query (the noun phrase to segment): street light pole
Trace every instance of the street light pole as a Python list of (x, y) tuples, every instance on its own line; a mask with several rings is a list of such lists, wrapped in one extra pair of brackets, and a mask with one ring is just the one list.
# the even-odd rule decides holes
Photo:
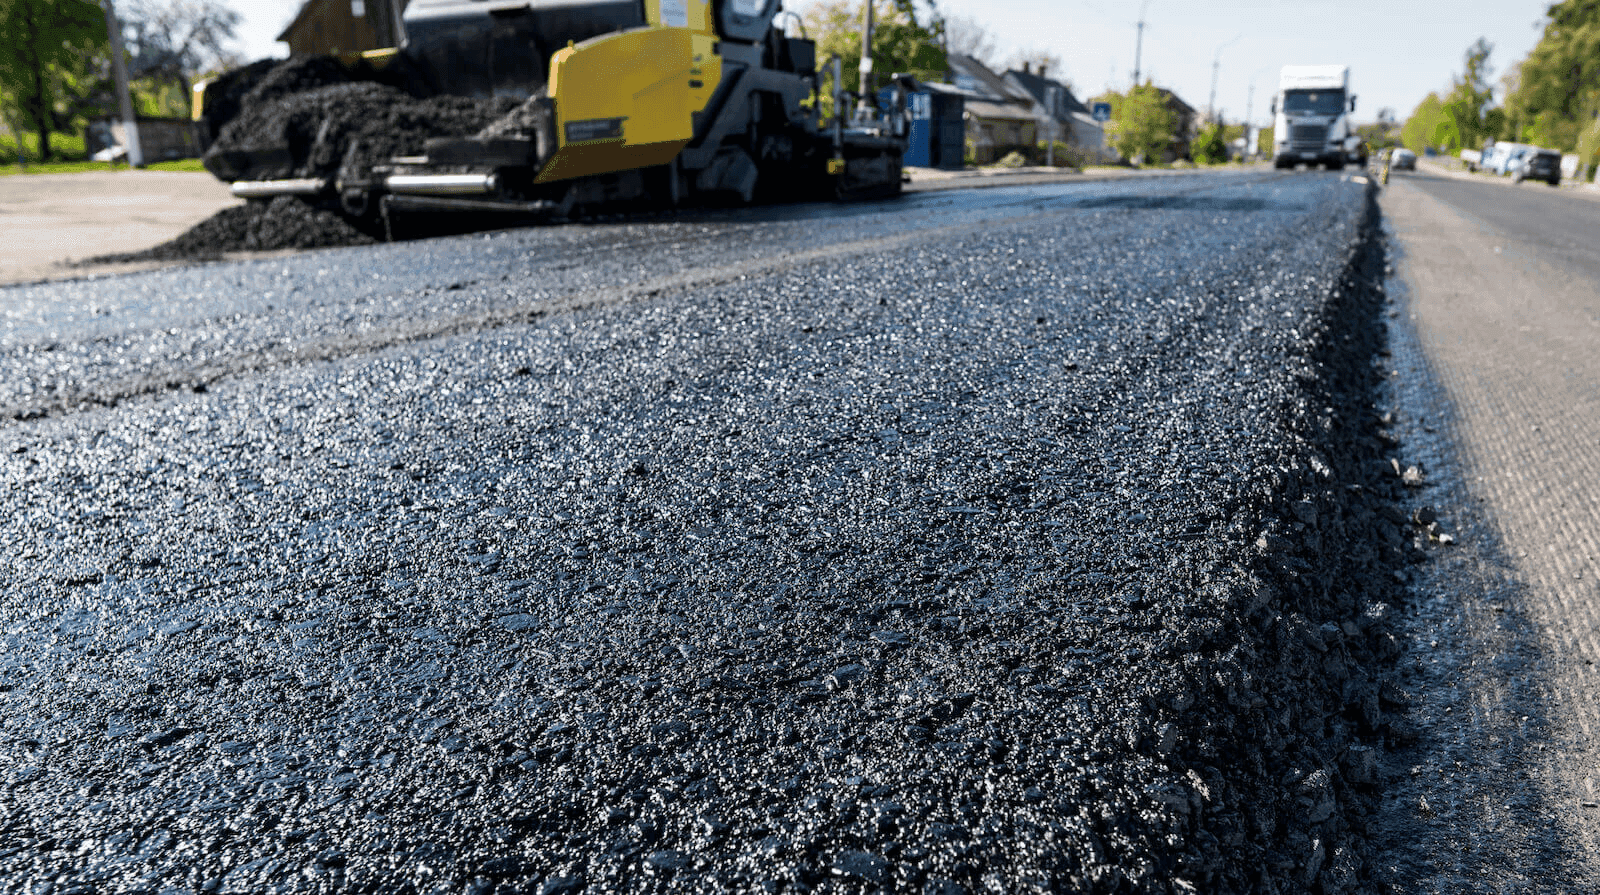
[(128, 164), (135, 168), (144, 168), (144, 162), (135, 113), (133, 108), (124, 56), (124, 46), (121, 28), (115, 13), (112, 0), (102, 0), (102, 7), (105, 15), (111, 47), (113, 75), (119, 103), (119, 110), (123, 120)]
[(1222, 50), (1238, 41), (1242, 35), (1238, 35), (1229, 41), (1219, 46), (1214, 54), (1213, 71), (1210, 94), (1208, 101), (1208, 116), (1214, 123), (1216, 118), (1215, 109), (1215, 96), (1220, 65), (1220, 55)]
[(1140, 81), (1142, 49), (1142, 34), (1145, 27), (1145, 14), (1149, 4), (1149, 0), (1145, 0), (1141, 7), (1140, 17), (1137, 24), (1136, 55), (1133, 76), (1133, 86), (1137, 87)]

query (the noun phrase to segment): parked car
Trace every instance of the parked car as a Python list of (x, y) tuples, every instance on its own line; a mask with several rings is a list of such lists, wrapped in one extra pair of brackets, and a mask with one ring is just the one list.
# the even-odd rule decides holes
[(1482, 170), (1501, 175), (1509, 174), (1512, 166), (1525, 154), (1536, 147), (1526, 144), (1504, 141), (1499, 141), (1484, 152), (1480, 166)]
[(1403, 148), (1395, 148), (1390, 157), (1390, 170), (1416, 170), (1416, 154), (1410, 150)]
[(1542, 180), (1553, 186), (1559, 185), (1561, 174), (1561, 154), (1553, 150), (1536, 148), (1525, 152), (1511, 164), (1510, 171), (1513, 181), (1519, 183), (1524, 180)]

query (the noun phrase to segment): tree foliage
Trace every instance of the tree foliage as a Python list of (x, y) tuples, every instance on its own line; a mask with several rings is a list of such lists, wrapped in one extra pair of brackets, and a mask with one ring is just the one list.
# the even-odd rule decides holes
[[(876, 83), (883, 83), (887, 74), (909, 73), (926, 80), (939, 80), (946, 68), (943, 44), (943, 22), (930, 16), (926, 25), (919, 21), (913, 0), (875, 0), (872, 48)], [(807, 7), (804, 16), (807, 33), (816, 41), (819, 67), (835, 53), (841, 58), (846, 89), (853, 90), (858, 86), (857, 74), (861, 56), (863, 4), (852, 0), (825, 0)]]
[(1370, 124), (1362, 125), (1357, 128), (1357, 134), (1371, 151), (1400, 146), (1400, 133), (1401, 127), (1392, 108), (1385, 107), (1378, 110), (1376, 121)]
[(983, 25), (975, 19), (967, 16), (950, 16), (942, 20), (944, 31), (945, 47), (949, 52), (968, 56), (992, 68), (997, 64), (998, 45), (996, 37)]
[(108, 44), (103, 9), (91, 0), (0, 0), (0, 99), (37, 133), (39, 160), (48, 162), (53, 156), (50, 135), (64, 129), (72, 117), (71, 100), (84, 82), (93, 80), (96, 59)]
[[(0, 0), (0, 112), (13, 131), (37, 134), (39, 159), (47, 160), (58, 152), (51, 144), (51, 135), (73, 132), (91, 117), (113, 113), (117, 108), (110, 63), (110, 47), (103, 8), (94, 0)], [(198, 73), (239, 63), (226, 47), (235, 37), (241, 16), (221, 0), (122, 0), (116, 7), (123, 32), (135, 112), (142, 115), (187, 116), (193, 79)]]
[[(1480, 149), (1486, 138), (1495, 137), (1498, 118), (1489, 113), (1493, 95), (1488, 62), (1493, 46), (1481, 37), (1465, 52), (1463, 71), (1452, 80), (1451, 90), (1443, 97), (1432, 92), (1421, 102), (1401, 128), (1400, 143), (1420, 155), (1425, 148), (1432, 147), (1453, 155), (1463, 148)], [(1369, 138), (1369, 145), (1378, 145), (1378, 141)], [(1382, 137), (1388, 138), (1386, 127)]]
[(1147, 82), (1124, 93), (1110, 92), (1092, 100), (1111, 104), (1111, 118), (1106, 127), (1108, 141), (1112, 148), (1126, 159), (1148, 162), (1160, 159), (1177, 136), (1178, 116), (1169, 106), (1164, 92)]
[(1510, 125), (1508, 137), (1568, 151), (1576, 150), (1581, 135), (1593, 127), (1600, 110), (1600, 0), (1566, 0), (1549, 6), (1546, 25), (1540, 41), (1521, 64), (1514, 88), (1507, 97), (1506, 114)]
[(1216, 122), (1212, 122), (1203, 127), (1191, 145), (1191, 158), (1198, 164), (1216, 165), (1228, 160), (1227, 142), (1225, 136), (1224, 126)]
[(236, 66), (239, 62), (228, 49), (228, 44), (236, 38), (242, 15), (219, 0), (133, 0), (120, 8), (130, 79), (140, 82), (138, 91), (153, 98), (172, 97), (152, 103), (161, 114), (187, 115), (193, 76), (211, 69)]
[(1493, 88), (1490, 82), (1488, 60), (1494, 46), (1481, 37), (1465, 53), (1463, 72), (1453, 82), (1451, 92), (1441, 101), (1444, 112), (1455, 124), (1462, 148), (1480, 149), (1485, 137), (1493, 137), (1494, 133), (1487, 127), (1486, 112), (1493, 98)]
[(1401, 144), (1421, 156), (1429, 146), (1452, 155), (1459, 151), (1462, 145), (1459, 129), (1455, 120), (1437, 93), (1429, 93), (1413, 112), (1401, 130)]

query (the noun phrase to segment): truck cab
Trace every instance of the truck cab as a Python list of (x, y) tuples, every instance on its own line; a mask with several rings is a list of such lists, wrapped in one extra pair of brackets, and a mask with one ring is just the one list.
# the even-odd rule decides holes
[(1356, 99), (1349, 91), (1349, 66), (1286, 66), (1282, 71), (1279, 91), (1273, 102), (1274, 124), (1273, 160), (1275, 168), (1291, 168), (1299, 164), (1320, 165), (1335, 171), (1350, 162), (1360, 161), (1362, 145), (1352, 120)]

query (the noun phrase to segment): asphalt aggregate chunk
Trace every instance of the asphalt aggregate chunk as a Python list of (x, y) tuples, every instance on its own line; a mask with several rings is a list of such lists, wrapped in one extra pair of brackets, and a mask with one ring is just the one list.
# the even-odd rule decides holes
[[(1374, 405), (1383, 340), (1382, 249), (1373, 200), (1361, 185), (1310, 175), (1208, 181), (1165, 204), (1150, 186), (1141, 201), (1075, 208), (1069, 191), (1023, 191), (1026, 211), (977, 211), (988, 223), (760, 266), (753, 261), (821, 238), (816, 222), (754, 217), (717, 226), (663, 225), (660, 245), (617, 252), (658, 271), (718, 254), (754, 260), (741, 272), (520, 319), (494, 309), (545, 300), (553, 282), (604, 290), (541, 246), (648, 238), (635, 226), (503, 237), (522, 275), (451, 290), (454, 258), (481, 271), (501, 262), (483, 238), (421, 243), (435, 286), (366, 299), (373, 247), (317, 261), (350, 269), (349, 287), (283, 310), (286, 294), (228, 293), (211, 272), (124, 277), (126, 304), (147, 303), (148, 332), (128, 336), (96, 316), (12, 320), (0, 345), (19, 411), (0, 433), (0, 541), (0, 880), (37, 891), (815, 891), (1356, 892), (1373, 885), (1365, 827), (1383, 791), (1378, 755), (1409, 736), (1393, 698), (1395, 574), (1416, 552)], [(129, 350), (157, 365), (184, 304), (203, 296), (210, 354), (259, 358), (268, 350), (232, 333), (227, 301), (253, 301), (314, 320), (324, 302), (353, 329), (408, 319), (407, 302), (481, 322), (421, 338), (398, 335), (301, 362), (229, 362), (204, 387), (62, 404), (49, 393), (118, 393), (98, 357)], [(75, 307), (70, 284), (7, 292), (17, 307)]]

